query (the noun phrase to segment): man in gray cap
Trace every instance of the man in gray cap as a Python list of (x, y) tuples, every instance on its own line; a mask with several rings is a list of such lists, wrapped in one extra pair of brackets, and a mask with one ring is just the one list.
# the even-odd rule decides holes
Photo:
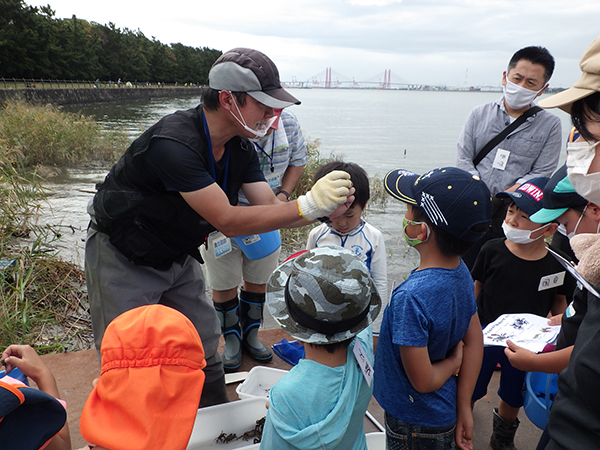
[(267, 284), (267, 305), (272, 315), (287, 333), (304, 343), (306, 356), (270, 390), (270, 402), (262, 437), (261, 448), (283, 450), (327, 448), (333, 450), (366, 449), (363, 421), (365, 412), (372, 396), (373, 339), (370, 325), (380, 311), (381, 300), (366, 265), (352, 252), (338, 246), (325, 246), (309, 250), (285, 262), (271, 276)]
[[(238, 236), (264, 232), (284, 227), (300, 226), (332, 214), (339, 207), (338, 214), (345, 211), (347, 200), (353, 200), (349, 175), (339, 170), (296, 201), (282, 202), (276, 198), (261, 172), (255, 150), (248, 138), (264, 136), (275, 116), (273, 109), (301, 103), (281, 86), (277, 69), (267, 56), (256, 50), (237, 48), (224, 53), (215, 63), (209, 74), (209, 87), (202, 91), (202, 104), (194, 108), (165, 116), (133, 142), (105, 179), (88, 208), (91, 218), (86, 247), (86, 276), (96, 348), (100, 349), (103, 333), (110, 321), (126, 310), (146, 304), (162, 304), (175, 308), (187, 316), (196, 327), (202, 339), (206, 355), (206, 379), (201, 402), (203, 406), (227, 401), (222, 362), (217, 350), (220, 334), (220, 325), (212, 304), (206, 295), (198, 247), (204, 243), (207, 235), (217, 228), (227, 236)], [(260, 206), (238, 207), (238, 193), (241, 189), (251, 204)]]

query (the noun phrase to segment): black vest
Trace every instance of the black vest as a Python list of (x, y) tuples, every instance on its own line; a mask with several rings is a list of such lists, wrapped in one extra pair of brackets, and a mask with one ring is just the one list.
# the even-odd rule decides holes
[[(98, 229), (110, 236), (110, 242), (129, 259), (136, 264), (151, 266), (158, 269), (168, 269), (173, 263), (189, 255), (201, 261), (198, 248), (215, 228), (192, 209), (178, 192), (168, 192), (160, 181), (150, 182), (140, 169), (139, 158), (143, 158), (153, 138), (166, 138), (179, 142), (192, 150), (203, 160), (205, 167), (209, 167), (209, 151), (202, 120), (202, 105), (195, 108), (175, 113), (164, 117), (135, 140), (105, 178), (94, 198), (94, 207)], [(231, 204), (235, 206), (242, 181), (240, 177), (230, 176), (225, 190)], [(235, 158), (235, 151), (254, 152), (252, 144), (244, 138), (235, 137), (230, 142), (231, 157)]]

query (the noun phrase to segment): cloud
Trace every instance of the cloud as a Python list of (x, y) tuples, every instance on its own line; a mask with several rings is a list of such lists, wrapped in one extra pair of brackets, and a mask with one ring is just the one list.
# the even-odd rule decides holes
[[(223, 50), (239, 46), (253, 47), (265, 52), (277, 63), (283, 79), (307, 79), (324, 72), (327, 66), (346, 77), (364, 81), (388, 70), (411, 83), (434, 84), (469, 84), (498, 85), (500, 76), (512, 54), (518, 49), (528, 45), (546, 46), (556, 58), (558, 64), (551, 84), (568, 86), (579, 78), (578, 59), (599, 32), (593, 17), (600, 17), (600, 2), (593, 0), (566, 2), (562, 0), (531, 0), (524, 4), (506, 0), (325, 0), (282, 1), (262, 4), (245, 0), (221, 0), (210, 2), (174, 0), (164, 5), (140, 7), (137, 3), (108, 0), (99, 3), (76, 0), (49, 0), (58, 17), (71, 17), (74, 13), (80, 18), (101, 23), (113, 22), (120, 28), (140, 29), (145, 35), (167, 43), (181, 42), (185, 45)], [(46, 4), (48, 0), (42, 0), (37, 4)]]

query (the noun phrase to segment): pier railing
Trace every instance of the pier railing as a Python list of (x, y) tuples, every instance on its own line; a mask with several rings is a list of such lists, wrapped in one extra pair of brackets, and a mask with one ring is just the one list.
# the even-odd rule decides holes
[(73, 80), (33, 79), (19, 78), (6, 78), (0, 77), (0, 88), (5, 89), (33, 89), (37, 88), (48, 89), (54, 89), (101, 88), (155, 88), (166, 87), (197, 88), (202, 85), (195, 83), (164, 83), (160, 82), (156, 83), (132, 81), (95, 80), (97, 81)]

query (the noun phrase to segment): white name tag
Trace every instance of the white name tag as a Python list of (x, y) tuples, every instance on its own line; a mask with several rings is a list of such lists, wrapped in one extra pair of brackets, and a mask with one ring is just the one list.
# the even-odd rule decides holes
[(231, 250), (231, 242), (229, 238), (221, 234), (220, 236), (214, 238), (212, 245), (216, 259), (230, 252)]
[(540, 282), (538, 287), (538, 291), (541, 291), (553, 288), (559, 286), (563, 285), (565, 277), (566, 272), (563, 271), (558, 273), (545, 276), (540, 279)]
[(360, 341), (356, 338), (353, 351), (355, 356), (355, 358), (359, 365), (367, 382), (368, 386), (371, 386), (373, 375), (373, 369), (369, 360)]
[(494, 159), (492, 167), (499, 170), (505, 170), (509, 157), (510, 153), (511, 152), (503, 149), (498, 149), (496, 153), (495, 159)]

